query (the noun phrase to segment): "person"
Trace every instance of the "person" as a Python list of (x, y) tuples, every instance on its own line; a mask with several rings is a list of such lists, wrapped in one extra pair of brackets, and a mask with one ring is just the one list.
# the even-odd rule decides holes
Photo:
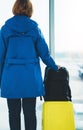
[(44, 64), (56, 71), (60, 68), (59, 67), (55, 62), (51, 56), (49, 52), (49, 50), (44, 37), (36, 21), (32, 20), (31, 17), (33, 13), (33, 6), (30, 0), (16, 0), (13, 6), (12, 13), (13, 11), (14, 16), (6, 20), (5, 24), (1, 27), (0, 38), (0, 79), (1, 93), (1, 97), (7, 99), (7, 103), (9, 115), (9, 122), (10, 130), (21, 130), (21, 105), (23, 109), (25, 128), (25, 130), (36, 130), (37, 125), (36, 112), (36, 98), (44, 95), (45, 93), (42, 76), (41, 71), (40, 62), (40, 58), (41, 58)]

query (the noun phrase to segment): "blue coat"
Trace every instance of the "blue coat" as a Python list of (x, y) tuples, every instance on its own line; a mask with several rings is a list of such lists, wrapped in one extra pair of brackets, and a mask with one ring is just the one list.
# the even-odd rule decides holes
[(35, 97), (44, 95), (44, 88), (41, 71), (40, 64), (40, 57), (44, 63), (45, 64), (55, 70), (59, 69), (58, 68), (54, 61), (51, 57), (49, 53), (49, 51), (47, 45), (43, 36), (40, 29), (39, 28), (37, 23), (26, 16), (22, 15), (19, 15), (15, 16), (11, 17), (13, 18), (8, 19), (2, 27), (0, 33), (0, 80), (1, 92), (1, 96), (5, 98), (22, 98)]

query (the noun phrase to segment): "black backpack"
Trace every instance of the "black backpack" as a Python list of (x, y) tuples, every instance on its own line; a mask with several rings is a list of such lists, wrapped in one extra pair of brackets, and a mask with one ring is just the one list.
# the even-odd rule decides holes
[(48, 67), (46, 67), (45, 70), (44, 80), (45, 92), (44, 100), (47, 101), (71, 101), (71, 90), (69, 84), (69, 73), (65, 67), (61, 67), (58, 71), (55, 71)]

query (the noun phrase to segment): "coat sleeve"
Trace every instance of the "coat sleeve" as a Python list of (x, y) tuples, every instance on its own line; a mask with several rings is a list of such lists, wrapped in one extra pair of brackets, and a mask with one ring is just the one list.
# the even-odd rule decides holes
[(5, 46), (2, 35), (1, 30), (0, 33), (0, 87), (1, 85), (1, 81), (2, 73), (4, 62), (5, 54), (6, 50)]
[(55, 70), (58, 70), (58, 67), (55, 62), (51, 56), (46, 42), (42, 33), (40, 29), (38, 31), (39, 35), (37, 41), (37, 50), (38, 54), (41, 58), (44, 64), (51, 68)]

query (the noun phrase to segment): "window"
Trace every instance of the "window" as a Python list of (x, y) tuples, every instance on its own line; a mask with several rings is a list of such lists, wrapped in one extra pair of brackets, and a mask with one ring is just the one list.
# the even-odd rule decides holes
[(44, 35), (48, 45), (49, 43), (49, 0), (44, 0), (40, 1), (38, 0), (34, 1), (36, 0), (31, 0), (33, 4), (34, 10), (33, 16), (32, 19), (36, 20), (38, 22), (39, 26), (41, 29)]
[(56, 42), (56, 46), (55, 50), (61, 52), (75, 52), (79, 53), (83, 52), (82, 46), (83, 42), (83, 9), (82, 4), (83, 6), (83, 1), (81, 0), (55, 0), (55, 28), (56, 34), (55, 32)]
[(83, 50), (82, 46), (83, 42), (83, 5), (83, 0), (55, 0), (55, 55), (56, 59), (59, 64), (64, 66), (69, 70), (70, 78), (70, 85), (72, 93), (72, 97), (75, 109), (75, 116), (76, 126), (76, 130), (80, 129), (81, 130), (83, 129)]
[(15, 0), (7, 0), (9, 1), (2, 0), (0, 3), (0, 27), (4, 24), (6, 19), (10, 18), (12, 15), (12, 8), (14, 1)]
[[(47, 0), (43, 1), (45, 0), (40, 1), (38, 0), (34, 1), (36, 0), (31, 0), (34, 8), (34, 10), (32, 18), (34, 20), (36, 20), (39, 25), (39, 26), (41, 29), (45, 37), (47, 44), (49, 44), (49, 1)], [(7, 2), (4, 0), (2, 0), (0, 4), (0, 27), (4, 24), (6, 19), (11, 18), (9, 17), (13, 16), (12, 11), (12, 7), (15, 1), (16, 0), (8, 0), (8, 2)]]

